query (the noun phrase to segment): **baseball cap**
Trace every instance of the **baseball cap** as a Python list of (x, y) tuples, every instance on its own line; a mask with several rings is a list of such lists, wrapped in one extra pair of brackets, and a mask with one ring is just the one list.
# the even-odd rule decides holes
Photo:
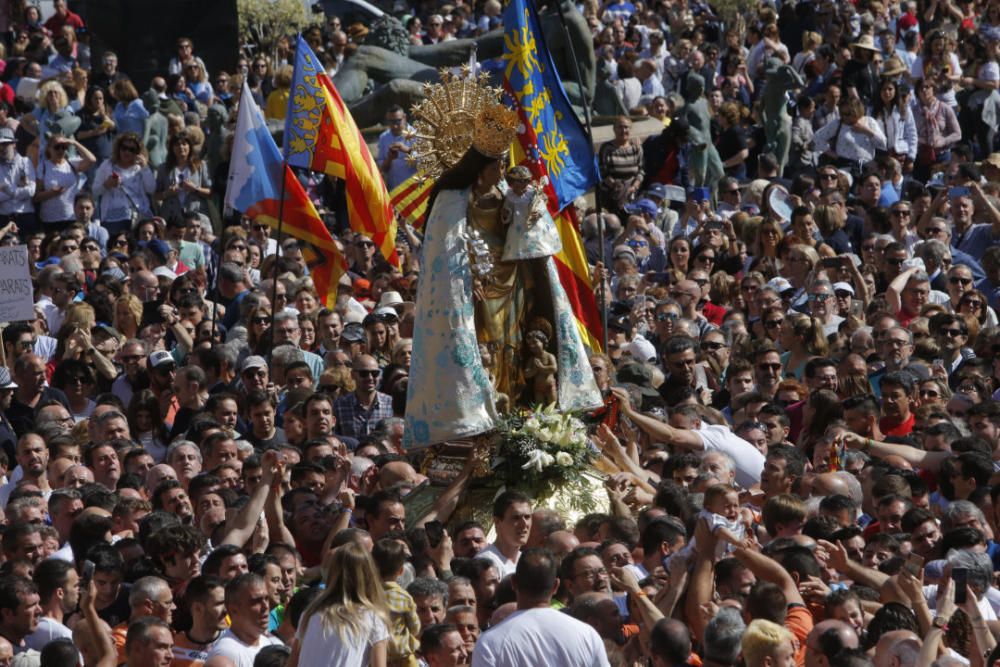
[(159, 350), (150, 354), (148, 358), (148, 366), (155, 369), (169, 365), (177, 365), (171, 353), (164, 350)]
[(629, 355), (635, 360), (643, 362), (655, 361), (657, 356), (655, 348), (652, 343), (641, 336), (636, 336), (635, 339), (625, 346), (623, 352)]
[(849, 293), (852, 297), (855, 296), (855, 292), (853, 288), (849, 283), (843, 282), (837, 282), (832, 285), (832, 287), (835, 293), (840, 292), (845, 292)]
[(129, 277), (118, 267), (112, 267), (105, 270), (101, 273), (101, 276), (107, 276), (116, 281), (123, 282)]
[(795, 289), (787, 279), (779, 276), (772, 279), (766, 283), (766, 286), (772, 288), (780, 294)]
[(643, 198), (632, 204), (626, 206), (625, 209), (628, 213), (639, 213), (652, 215), (656, 215), (658, 210), (657, 205), (650, 199)]
[(172, 281), (177, 278), (177, 274), (173, 271), (165, 266), (160, 266), (152, 270), (153, 274), (158, 277), (163, 277), (168, 279)]
[(14, 389), (18, 388), (18, 384), (14, 383), (11, 377), (10, 372), (6, 367), (0, 367), (0, 389)]
[(160, 239), (152, 239), (145, 244), (145, 248), (157, 255), (160, 259), (167, 260), (171, 247), (164, 241)]
[(647, 195), (650, 196), (655, 197), (661, 200), (666, 199), (667, 195), (667, 191), (665, 185), (658, 183), (653, 183), (647, 190)]
[(626, 384), (635, 385), (641, 394), (647, 396), (659, 396), (658, 392), (652, 387), (652, 373), (650, 368), (644, 364), (638, 363), (626, 363), (616, 373), (616, 379), (618, 384)]
[(341, 339), (350, 342), (361, 342), (365, 340), (365, 333), (361, 323), (352, 322), (345, 325), (341, 334)]
[(13, 130), (7, 127), (2, 127), (0, 130), (0, 144), (9, 143), (15, 143), (15, 136)]
[(251, 355), (246, 358), (241, 365), (240, 370), (241, 374), (249, 370), (257, 368), (267, 368), (267, 361), (262, 356), (256, 355)]
[(391, 317), (396, 319), (400, 319), (398, 313), (394, 308), (387, 306), (382, 306), (375, 309), (373, 313), (374, 315), (384, 317)]

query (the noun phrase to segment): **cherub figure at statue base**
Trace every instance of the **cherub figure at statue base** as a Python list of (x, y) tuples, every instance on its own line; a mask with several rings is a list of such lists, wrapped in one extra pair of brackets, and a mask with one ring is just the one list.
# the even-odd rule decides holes
[(552, 405), (558, 403), (558, 391), (556, 377), (558, 366), (556, 357), (545, 349), (552, 337), (552, 327), (543, 320), (536, 318), (525, 336), (524, 367), (523, 371), (530, 388), (525, 390), (530, 400), (526, 403), (536, 405)]

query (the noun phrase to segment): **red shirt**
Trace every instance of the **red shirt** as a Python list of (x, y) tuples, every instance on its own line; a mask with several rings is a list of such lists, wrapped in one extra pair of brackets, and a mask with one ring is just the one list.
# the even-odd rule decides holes
[(67, 9), (64, 17), (54, 13), (44, 24), (45, 29), (54, 35), (58, 35), (64, 25), (69, 25), (75, 29), (84, 28), (84, 23), (81, 17)]
[(897, 419), (888, 417), (884, 417), (880, 419), (879, 426), (884, 435), (902, 437), (909, 435), (912, 432), (915, 421), (915, 415), (911, 412), (906, 420), (901, 422)]

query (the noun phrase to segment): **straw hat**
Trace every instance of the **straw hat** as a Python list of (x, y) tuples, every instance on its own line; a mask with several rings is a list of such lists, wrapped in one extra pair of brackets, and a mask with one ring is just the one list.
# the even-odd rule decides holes
[(884, 63), (881, 75), (885, 77), (897, 77), (907, 72), (908, 70), (899, 57), (893, 56), (888, 59)]
[(863, 49), (875, 52), (879, 52), (882, 50), (875, 46), (873, 36), (865, 34), (861, 36), (858, 41), (849, 46), (853, 49)]

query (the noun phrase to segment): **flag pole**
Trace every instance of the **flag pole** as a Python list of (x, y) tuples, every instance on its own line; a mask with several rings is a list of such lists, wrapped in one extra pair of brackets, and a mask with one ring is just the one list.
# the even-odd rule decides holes
[(274, 344), (275, 319), (277, 314), (276, 301), (277, 291), (278, 275), (277, 264), (281, 249), (281, 239), (283, 224), (283, 217), (286, 195), (286, 181), (288, 169), (287, 161), (283, 155), (281, 166), (281, 178), (277, 228), (276, 233), (276, 249), (272, 265), (273, 279), (271, 304), (272, 316), (269, 334), (269, 347), (268, 351), (269, 355), (273, 352)]
[[(566, 42), (569, 49), (576, 79), (580, 87), (580, 95), (583, 101), (585, 127), (590, 145), (594, 144), (591, 113), (591, 101), (587, 96), (580, 67), (562, 5), (562, 0), (548, 0), (556, 6)], [(602, 348), (606, 355), (608, 347), (608, 314), (606, 288), (606, 282), (602, 276), (599, 286), (599, 297), (602, 327)], [(600, 262), (603, 266), (606, 257), (604, 216), (600, 199), (595, 191), (595, 208), (598, 224), (598, 232), (600, 240)], [(604, 267), (606, 272), (609, 267)]]

